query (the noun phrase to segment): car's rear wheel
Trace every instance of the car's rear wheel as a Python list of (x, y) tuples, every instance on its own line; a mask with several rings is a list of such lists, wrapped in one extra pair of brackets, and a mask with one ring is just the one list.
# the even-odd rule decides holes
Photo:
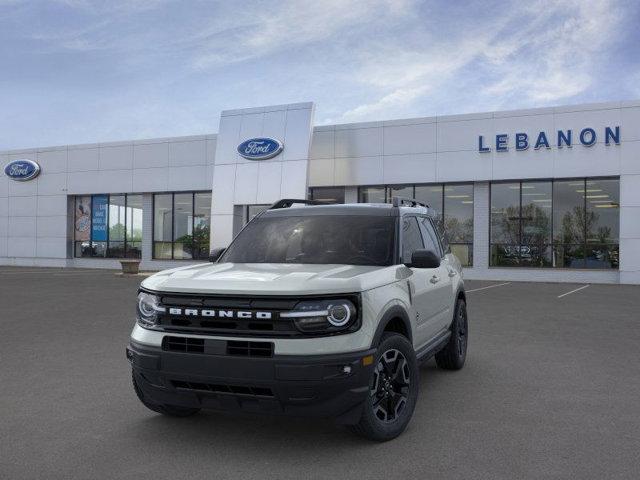
[(377, 441), (385, 441), (393, 439), (403, 432), (411, 419), (416, 404), (419, 388), (419, 372), (415, 353), (412, 345), (404, 336), (393, 333), (385, 333), (376, 352), (374, 367), (370, 381), (369, 395), (365, 401), (360, 422), (351, 428), (354, 432), (366, 438)]
[(132, 372), (132, 381), (134, 389), (139, 399), (143, 405), (154, 412), (169, 416), (178, 417), (187, 417), (195, 414), (199, 412), (200, 408), (192, 408), (163, 404), (158, 404), (148, 399), (140, 388), (135, 377), (135, 373)]
[(464, 365), (466, 358), (468, 339), (468, 321), (465, 301), (461, 298), (457, 301), (451, 328), (451, 335), (447, 344), (442, 350), (435, 355), (436, 363), (439, 368), (450, 370), (460, 370)]

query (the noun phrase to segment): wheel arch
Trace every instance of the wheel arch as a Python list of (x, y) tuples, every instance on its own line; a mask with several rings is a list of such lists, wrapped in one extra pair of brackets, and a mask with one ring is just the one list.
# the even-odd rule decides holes
[(393, 332), (398, 333), (406, 337), (410, 343), (413, 343), (411, 323), (407, 311), (401, 305), (393, 305), (383, 315), (376, 329), (372, 343), (372, 348), (377, 346), (385, 332)]

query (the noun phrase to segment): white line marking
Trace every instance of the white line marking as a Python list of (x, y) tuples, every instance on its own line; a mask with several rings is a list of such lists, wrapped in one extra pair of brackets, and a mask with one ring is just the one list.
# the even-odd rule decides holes
[(506, 283), (495, 284), (487, 286), (469, 290), (465, 290), (467, 291), (464, 293), (468, 293), (493, 288), (510, 284), (512, 282), (504, 282)]
[(573, 290), (560, 295), (556, 298), (561, 298), (584, 289), (590, 286), (589, 284), (583, 286)]

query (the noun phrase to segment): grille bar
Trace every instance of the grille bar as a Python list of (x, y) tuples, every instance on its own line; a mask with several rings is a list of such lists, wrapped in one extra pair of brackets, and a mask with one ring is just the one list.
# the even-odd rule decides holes
[(266, 387), (252, 386), (217, 384), (201, 383), (176, 380), (172, 380), (171, 383), (174, 388), (178, 389), (225, 394), (249, 396), (260, 397), (273, 398), (274, 395), (271, 389)]
[(191, 353), (204, 353), (204, 339), (200, 339), (185, 337), (165, 336), (163, 339), (162, 346), (163, 350)]
[(259, 357), (273, 357), (274, 344), (270, 342), (234, 341), (227, 341), (227, 354), (236, 356)]

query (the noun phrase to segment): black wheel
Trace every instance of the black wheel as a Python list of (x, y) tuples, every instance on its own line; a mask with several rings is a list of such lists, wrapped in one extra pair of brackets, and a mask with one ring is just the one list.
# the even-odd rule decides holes
[(466, 304), (464, 300), (458, 298), (454, 314), (454, 318), (451, 325), (451, 336), (446, 346), (439, 352), (435, 356), (436, 363), (440, 368), (450, 370), (460, 370), (464, 365), (466, 357), (468, 338), (468, 321), (467, 317)]
[(132, 371), (132, 381), (134, 389), (141, 403), (149, 409), (153, 411), (164, 415), (176, 417), (187, 417), (195, 414), (199, 412), (200, 408), (192, 408), (169, 405), (163, 405), (152, 402), (147, 399), (138, 385), (136, 381), (135, 375)]
[(403, 432), (411, 419), (415, 406), (419, 389), (419, 371), (413, 347), (405, 337), (399, 334), (385, 333), (382, 338), (376, 353), (375, 365), (370, 382), (370, 388), (369, 395), (363, 407), (363, 412), (359, 423), (351, 428), (354, 432), (366, 438), (377, 441), (385, 441), (393, 439)]

